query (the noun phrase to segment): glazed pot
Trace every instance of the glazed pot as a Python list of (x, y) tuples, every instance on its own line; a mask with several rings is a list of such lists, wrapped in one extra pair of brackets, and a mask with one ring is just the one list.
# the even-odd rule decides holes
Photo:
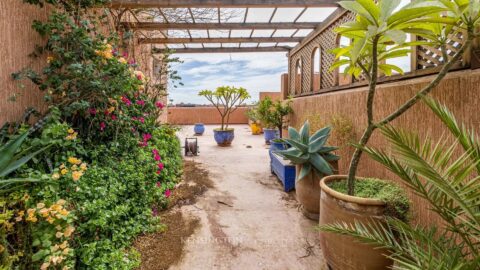
[[(315, 220), (319, 220), (320, 206), (320, 181), (324, 176), (323, 174), (319, 175), (316, 171), (312, 169), (309, 174), (300, 180), (296, 180), (295, 187), (297, 200), (301, 203), (302, 207), (302, 211), (305, 216), (310, 219)], [(338, 161), (330, 162), (335, 171), (339, 170), (338, 169)], [(303, 165), (297, 165), (296, 167), (297, 179)]]
[(194, 126), (194, 131), (195, 135), (203, 135), (203, 134), (205, 131), (205, 127), (203, 123), (196, 123)]
[(253, 135), (257, 135), (261, 134), (262, 129), (260, 125), (261, 124), (255, 123), (251, 123), (250, 126), (252, 134)]
[(220, 130), (222, 129), (215, 129), (214, 132), (214, 138), (218, 145), (223, 147), (226, 146), (230, 146), (234, 138), (234, 129)]
[(265, 141), (268, 145), (272, 142), (270, 141), (279, 137), (279, 134), (277, 129), (269, 129), (265, 128), (263, 129)]
[(271, 141), (270, 148), (271, 151), (284, 150), (285, 150), (289, 147), (288, 146), (287, 144), (283, 142), (279, 142)]
[[(338, 192), (330, 188), (327, 184), (333, 181), (345, 180), (348, 177), (344, 175), (332, 175), (322, 179), (320, 183), (321, 190), (320, 209), (320, 217), (319, 224), (324, 225), (334, 223), (343, 223), (352, 224), (356, 221), (366, 224), (374, 222), (383, 222), (383, 216), (386, 207), (385, 203), (379, 200), (352, 196)], [(358, 242), (351, 237), (338, 234), (324, 232), (320, 232), (320, 243), (323, 254), (330, 268), (334, 270), (378, 270), (391, 269), (394, 262), (383, 254), (388, 254), (388, 250), (384, 249), (375, 249), (375, 246)], [(360, 182), (363, 178), (357, 178)]]

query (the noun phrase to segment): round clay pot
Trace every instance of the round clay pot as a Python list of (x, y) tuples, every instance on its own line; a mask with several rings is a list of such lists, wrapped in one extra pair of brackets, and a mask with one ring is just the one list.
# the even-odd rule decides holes
[[(321, 190), (320, 209), (320, 217), (319, 224), (323, 225), (335, 223), (341, 223), (354, 224), (355, 221), (361, 222), (365, 224), (375, 222), (383, 222), (383, 216), (386, 207), (384, 202), (380, 200), (350, 196), (336, 191), (328, 187), (327, 183), (346, 179), (347, 175), (332, 175), (322, 179), (320, 183)], [(384, 249), (377, 249), (372, 245), (360, 243), (351, 237), (333, 233), (320, 232), (320, 243), (323, 254), (330, 268), (334, 270), (377, 270), (392, 269), (393, 261), (384, 256), (389, 251)], [(355, 178), (361, 181), (363, 178)]]
[[(322, 176), (320, 176), (312, 169), (310, 173), (302, 179), (296, 181), (295, 185), (296, 199), (301, 203), (302, 207), (302, 211), (305, 216), (310, 219), (315, 220), (319, 219), (320, 204), (319, 206), (320, 196), (320, 188), (319, 183)], [(297, 165), (296, 168), (297, 177), (303, 165)]]
[[(304, 215), (308, 218), (314, 220), (319, 220), (320, 204), (320, 181), (324, 176), (317, 173), (312, 169), (310, 173), (302, 179), (296, 181), (295, 186), (297, 200), (302, 204), (302, 210)], [(338, 170), (338, 161), (331, 161), (330, 164), (335, 172), (339, 171)], [(302, 166), (297, 164), (296, 169), (297, 178)]]

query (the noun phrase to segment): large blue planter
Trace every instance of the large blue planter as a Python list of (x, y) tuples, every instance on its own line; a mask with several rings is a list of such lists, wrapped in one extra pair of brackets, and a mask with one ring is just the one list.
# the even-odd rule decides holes
[(205, 127), (203, 123), (196, 123), (194, 127), (195, 136), (196, 135), (203, 135), (203, 134), (205, 131)]
[(230, 146), (234, 138), (234, 129), (223, 130), (215, 129), (214, 132), (214, 138), (218, 145), (221, 146)]
[(263, 132), (264, 130), (264, 136), (266, 144), (270, 144), (271, 143), (270, 141), (279, 137), (279, 134), (277, 129), (265, 129), (264, 127)]
[(287, 144), (283, 142), (279, 142), (271, 141), (270, 147), (270, 151), (285, 150), (289, 147), (288, 146)]
[(296, 167), (287, 160), (285, 160), (276, 154), (270, 151), (271, 165), (271, 170), (272, 174), (275, 174), (282, 183), (285, 192), (289, 192), (295, 188)]

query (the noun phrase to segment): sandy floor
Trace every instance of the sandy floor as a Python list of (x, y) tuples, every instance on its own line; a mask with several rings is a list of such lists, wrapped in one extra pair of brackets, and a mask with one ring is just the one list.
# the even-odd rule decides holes
[[(253, 136), (246, 125), (234, 125), (236, 137), (231, 147), (223, 148), (216, 145), (213, 136), (213, 126), (207, 126), (205, 135), (198, 137), (200, 149), (199, 157), (186, 157), (200, 163), (202, 167), (208, 170), (215, 187), (210, 189), (193, 205), (185, 206), (181, 208), (184, 215), (192, 215), (200, 219), (200, 226), (190, 238), (184, 239), (186, 246), (184, 255), (179, 263), (170, 269), (248, 269), (325, 269), (323, 258), (319, 249), (318, 234), (314, 229), (316, 223), (305, 218), (299, 210), (293, 194), (283, 192), (280, 182), (270, 174), (268, 148), (264, 143), (263, 136)], [(185, 126), (179, 134), (183, 144), (184, 137), (193, 137), (193, 127)]]

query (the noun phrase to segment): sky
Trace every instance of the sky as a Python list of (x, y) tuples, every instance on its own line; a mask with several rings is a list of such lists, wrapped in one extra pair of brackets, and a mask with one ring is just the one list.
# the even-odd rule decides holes
[(252, 98), (248, 103), (258, 100), (259, 92), (264, 91), (280, 91), (280, 75), (287, 72), (287, 61), (286, 52), (263, 52), (261, 53), (231, 53), (203, 54), (181, 54), (177, 55), (183, 62), (174, 65), (174, 68), (182, 78), (181, 82), (185, 85), (174, 88), (170, 83), (169, 95), (169, 99), (173, 99), (173, 104), (184, 103), (207, 104), (208, 102), (202, 97), (198, 97), (198, 92), (205, 89), (214, 90), (216, 87), (226, 85), (246, 88), (249, 92)]

